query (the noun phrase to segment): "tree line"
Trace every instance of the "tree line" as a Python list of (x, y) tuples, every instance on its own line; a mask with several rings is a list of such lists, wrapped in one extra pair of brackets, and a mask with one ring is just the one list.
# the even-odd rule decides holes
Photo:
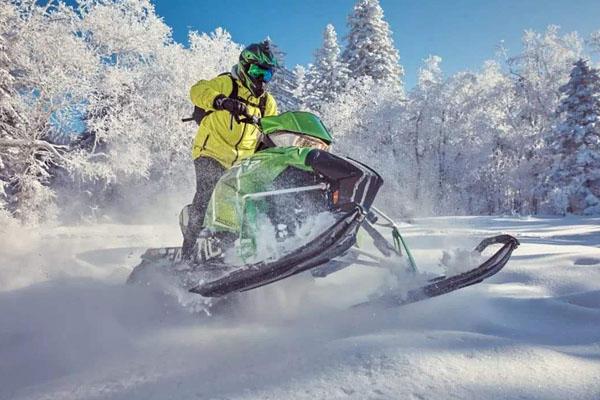
[[(403, 214), (599, 213), (600, 183), (598, 152), (598, 72), (589, 58), (600, 50), (600, 31), (585, 41), (575, 33), (563, 34), (553, 25), (544, 32), (525, 32), (522, 51), (515, 55), (502, 54), (476, 72), (463, 72), (444, 77), (440, 57), (433, 55), (424, 60), (416, 87), (406, 90), (403, 84), (404, 72), (379, 0), (359, 0), (349, 14), (345, 46), (340, 45), (333, 25), (325, 27), (322, 47), (315, 52), (314, 63), (289, 69), (284, 63), (284, 51), (277, 49), (283, 65), (270, 88), (283, 110), (302, 109), (318, 112), (335, 136), (334, 151), (351, 155), (374, 166), (386, 179), (385, 201)], [(71, 6), (53, 0), (43, 5), (33, 0), (0, 2), (0, 219), (43, 223), (58, 215), (77, 216), (100, 215), (193, 185), (190, 148), (195, 128), (180, 121), (192, 111), (187, 94), (191, 84), (226, 71), (236, 62), (241, 48), (223, 28), (209, 34), (190, 31), (186, 46), (174, 41), (170, 30), (148, 0), (79, 0)]]

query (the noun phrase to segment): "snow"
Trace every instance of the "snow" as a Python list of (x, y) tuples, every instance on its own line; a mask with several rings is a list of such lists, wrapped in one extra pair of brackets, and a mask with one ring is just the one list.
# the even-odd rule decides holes
[(49, 228), (43, 231), (11, 231), (3, 234), (0, 258), (0, 399), (385, 399), (510, 398), (533, 399), (598, 399), (600, 394), (600, 218), (441, 217), (416, 220), (402, 230), (420, 266), (435, 269), (444, 249), (471, 248), (483, 237), (502, 232), (515, 234), (522, 243), (505, 269), (488, 282), (451, 294), (401, 308), (374, 308), (350, 309), (346, 306), (377, 286), (379, 277), (372, 271), (352, 267), (316, 283), (306, 274), (245, 294), (236, 303), (224, 305), (210, 317), (181, 306), (174, 297), (149, 288), (122, 284), (144, 247), (179, 243), (178, 226), (102, 225)]

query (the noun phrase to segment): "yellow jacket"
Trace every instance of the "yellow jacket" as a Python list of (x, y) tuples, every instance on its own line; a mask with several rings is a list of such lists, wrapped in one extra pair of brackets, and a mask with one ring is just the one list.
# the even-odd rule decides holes
[[(210, 157), (220, 162), (225, 168), (229, 168), (235, 163), (254, 154), (258, 142), (260, 133), (257, 127), (251, 124), (232, 122), (231, 114), (225, 110), (215, 110), (213, 103), (215, 98), (219, 95), (229, 96), (232, 92), (232, 78), (227, 75), (222, 75), (210, 80), (202, 80), (196, 83), (190, 90), (190, 98), (194, 104), (210, 113), (203, 118), (199, 127), (193, 144), (192, 155), (194, 159), (201, 156)], [(249, 114), (260, 116), (259, 103), (260, 99), (253, 96), (249, 90), (243, 86), (240, 81), (236, 80), (238, 87), (238, 97), (246, 101)], [(267, 96), (264, 116), (277, 115), (277, 108), (274, 98), (266, 92), (263, 96)]]

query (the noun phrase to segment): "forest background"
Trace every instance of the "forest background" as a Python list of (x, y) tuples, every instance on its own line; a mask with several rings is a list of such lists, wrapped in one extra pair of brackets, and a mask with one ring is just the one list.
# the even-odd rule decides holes
[[(358, 0), (348, 16), (348, 34), (340, 40), (333, 25), (324, 26), (322, 46), (315, 51), (313, 63), (306, 66), (286, 66), (285, 51), (274, 44), (282, 65), (270, 87), (282, 110), (307, 110), (319, 114), (336, 139), (332, 150), (364, 161), (381, 173), (387, 183), (379, 201), (392, 205), (394, 215), (600, 214), (600, 78), (595, 60), (600, 53), (600, 30), (586, 37), (550, 25), (544, 32), (524, 31), (521, 50), (513, 55), (500, 46), (477, 71), (463, 71), (444, 77), (441, 57), (432, 54), (422, 62), (415, 87), (405, 88), (400, 57), (379, 0)], [(24, 1), (0, 2), (0, 219), (2, 223), (46, 223), (52, 221), (131, 220), (150, 216), (159, 219), (166, 202), (178, 208), (191, 199), (194, 183), (190, 147), (196, 128), (180, 119), (192, 113), (188, 93), (191, 84), (229, 70), (235, 63), (244, 44), (236, 43), (224, 28), (208, 33), (190, 31), (186, 44), (174, 42), (171, 31), (149, 0), (82, 0), (71, 3)]]

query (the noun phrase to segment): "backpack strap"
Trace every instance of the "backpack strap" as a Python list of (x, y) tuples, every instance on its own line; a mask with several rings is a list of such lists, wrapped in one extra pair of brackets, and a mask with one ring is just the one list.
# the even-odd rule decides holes
[[(265, 114), (266, 110), (267, 97), (267, 93), (260, 97), (258, 105), (251, 103), (245, 99), (239, 97), (239, 88), (238, 84), (236, 80), (230, 72), (225, 72), (218, 75), (219, 76), (223, 76), (227, 75), (231, 79), (232, 87), (232, 91), (228, 97), (242, 102), (248, 105), (256, 106), (258, 107), (262, 118)], [(182, 122), (195, 121), (199, 126), (203, 118), (212, 113), (212, 111), (208, 111), (198, 107), (194, 105), (194, 110), (192, 116), (187, 118), (183, 118)]]
[[(214, 111), (210, 110), (206, 110), (194, 105), (192, 116), (185, 118), (181, 119), (182, 122), (186, 122), (195, 121), (198, 126), (199, 126), (204, 118), (209, 115)], [(228, 97), (237, 99), (238, 95), (238, 86), (230, 72), (226, 72), (218, 75), (218, 76), (222, 76), (227, 75), (231, 78), (232, 86), (232, 92)]]
[(227, 75), (230, 77), (232, 84), (232, 91), (229, 97), (240, 101), (248, 105), (258, 106), (262, 118), (264, 116), (266, 111), (267, 95), (265, 94), (259, 98), (259, 103), (257, 105), (239, 97), (238, 94), (239, 88), (238, 84), (236, 80), (230, 72), (225, 73), (220, 75)]
[(235, 79), (231, 73), (229, 72), (227, 72), (221, 75), (227, 75), (230, 77), (232, 85), (232, 90), (229, 96), (229, 98), (240, 100), (238, 95), (239, 89), (238, 85)]
[(260, 98), (258, 107), (260, 111), (261, 115), (261, 117), (265, 117), (267, 99), (268, 95), (266, 93)]

